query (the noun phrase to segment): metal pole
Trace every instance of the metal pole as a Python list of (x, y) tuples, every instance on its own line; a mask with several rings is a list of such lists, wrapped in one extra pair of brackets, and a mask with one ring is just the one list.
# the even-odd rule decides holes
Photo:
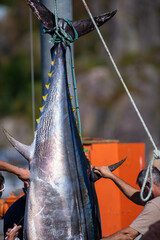
[[(42, 78), (42, 95), (45, 91), (45, 84), (47, 83), (48, 77), (48, 73), (50, 69), (51, 61), (50, 50), (53, 44), (49, 43), (50, 37), (48, 34), (43, 34), (42, 27), (44, 26), (41, 26), (41, 32), (40, 30), (41, 36), (41, 60)], [(58, 17), (65, 18), (71, 20), (72, 20), (72, 0), (59, 0), (58, 3)], [(54, 0), (41, 0), (40, 2), (48, 8), (48, 9), (54, 13)], [(67, 55), (67, 63), (70, 64), (70, 58), (68, 52)], [(71, 76), (71, 72), (68, 72), (68, 76), (70, 77)]]

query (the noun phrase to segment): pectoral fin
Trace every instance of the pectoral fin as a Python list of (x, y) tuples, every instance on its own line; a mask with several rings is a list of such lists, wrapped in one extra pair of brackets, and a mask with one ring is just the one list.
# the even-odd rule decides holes
[[(111, 172), (115, 170), (120, 166), (121, 166), (126, 159), (127, 157), (122, 160), (116, 163), (109, 166), (108, 167)], [(94, 168), (95, 169), (93, 166), (91, 173), (91, 179), (94, 183), (95, 182), (101, 178), (102, 177), (98, 174), (94, 172)]]
[(20, 153), (30, 162), (30, 161), (32, 157), (33, 149), (31, 148), (33, 148), (32, 144), (31, 146), (28, 146), (19, 142), (15, 139), (3, 128), (2, 128), (6, 136), (15, 149)]

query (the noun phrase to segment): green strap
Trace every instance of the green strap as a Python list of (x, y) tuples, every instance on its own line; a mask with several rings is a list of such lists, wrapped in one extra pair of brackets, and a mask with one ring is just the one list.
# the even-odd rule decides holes
[(56, 28), (58, 28), (58, 14), (57, 11), (58, 13), (57, 0), (54, 0), (54, 10), (55, 18)]
[(65, 43), (66, 46), (68, 46), (76, 40), (78, 39), (78, 34), (73, 25), (69, 20), (65, 19), (64, 20), (72, 29), (74, 33), (74, 36), (76, 37), (72, 38), (67, 32), (66, 34), (65, 30), (58, 26), (57, 25), (54, 29), (53, 28), (54, 32), (52, 39), (50, 40), (51, 44), (52, 42), (53, 44), (62, 42)]
[(76, 83), (75, 71), (74, 64), (74, 60), (73, 53), (70, 46), (69, 47), (69, 48), (71, 56), (72, 73), (73, 84), (75, 97), (76, 109), (77, 115), (78, 127), (81, 140), (82, 143), (82, 139), (81, 124), (79, 110), (78, 97)]
[(76, 107), (77, 117), (79, 132), (81, 140), (82, 142), (81, 131), (81, 124), (79, 110), (78, 98), (76, 84), (75, 69), (74, 64), (74, 60), (73, 53), (71, 49), (70, 43), (72, 43), (76, 40), (78, 39), (78, 34), (72, 23), (72, 22), (68, 21), (70, 20), (64, 19), (64, 20), (70, 27), (74, 33), (74, 38), (67, 33), (66, 34), (65, 30), (58, 26), (58, 21), (57, 0), (54, 0), (54, 6), (55, 22), (54, 33), (51, 40), (49, 41), (54, 44), (55, 44), (63, 42), (67, 47), (69, 47), (71, 58), (72, 73), (72, 77), (74, 92)]
[(54, 7), (55, 21), (55, 25), (56, 25), (54, 29), (53, 28), (54, 32), (51, 42), (54, 43), (52, 44), (63, 42), (68, 46), (76, 40), (78, 39), (78, 34), (73, 25), (69, 20), (65, 19), (64, 20), (70, 27), (73, 30), (75, 38), (74, 39), (60, 27), (58, 25), (58, 15), (57, 0), (54, 0)]

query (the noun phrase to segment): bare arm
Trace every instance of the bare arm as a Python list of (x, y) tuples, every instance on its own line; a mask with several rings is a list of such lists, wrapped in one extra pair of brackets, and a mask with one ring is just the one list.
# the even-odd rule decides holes
[(139, 234), (138, 232), (130, 227), (129, 227), (127, 228), (126, 228), (111, 235), (106, 237), (103, 237), (102, 240), (132, 240), (136, 238)]
[(15, 239), (18, 235), (20, 227), (21, 228), (23, 227), (21, 225), (17, 226), (15, 225), (17, 224), (14, 224), (14, 228), (12, 229), (8, 229), (8, 232), (7, 230), (5, 240), (15, 240)]
[(1, 160), (0, 161), (0, 171), (6, 171), (14, 174), (18, 176), (18, 178), (26, 183), (27, 183), (27, 179), (28, 181), (30, 177), (30, 171), (28, 169), (20, 168), (11, 164), (5, 162)]
[(140, 195), (140, 191), (137, 189), (133, 187), (127, 183), (123, 180), (118, 177), (110, 171), (108, 167), (95, 167), (95, 172), (99, 174), (104, 178), (106, 178), (110, 179), (114, 182), (127, 198), (128, 198), (135, 203), (139, 205), (144, 205), (144, 202), (141, 200)]

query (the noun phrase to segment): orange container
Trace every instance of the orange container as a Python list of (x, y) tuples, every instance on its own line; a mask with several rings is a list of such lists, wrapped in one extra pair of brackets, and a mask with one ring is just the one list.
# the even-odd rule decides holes
[(0, 199), (0, 219), (3, 219), (5, 214), (10, 206), (17, 200), (25, 194), (23, 193), (19, 194), (21, 195), (15, 196), (13, 191), (12, 193), (11, 191), (11, 195), (5, 199)]
[(8, 208), (9, 207), (18, 199), (14, 194), (14, 192), (11, 192), (11, 195), (8, 197), (7, 197), (5, 202), (8, 204)]
[[(107, 166), (117, 162), (127, 157), (126, 161), (114, 172), (115, 174), (136, 188), (136, 179), (140, 170), (142, 170), (145, 166), (145, 143), (119, 143), (116, 141), (99, 140), (93, 139), (95, 140), (84, 140), (84, 148), (89, 150), (85, 153), (93, 166)], [(108, 179), (101, 179), (95, 183), (96, 190), (98, 198), (100, 210), (102, 226), (102, 232), (103, 236), (112, 234), (117, 231), (124, 228), (129, 226), (129, 225), (143, 209), (143, 207), (136, 205), (126, 198), (112, 181)]]

